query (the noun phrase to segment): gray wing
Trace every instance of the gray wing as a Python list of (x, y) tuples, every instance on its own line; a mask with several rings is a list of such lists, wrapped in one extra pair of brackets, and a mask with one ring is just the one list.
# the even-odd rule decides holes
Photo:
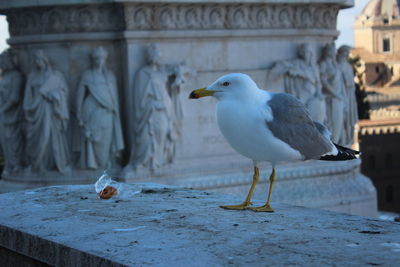
[(318, 130), (326, 139), (331, 140), (331, 132), (322, 124), (316, 121), (313, 121), (314, 124)]
[(321, 156), (329, 152), (333, 149), (333, 144), (323, 133), (328, 130), (321, 124), (317, 124), (313, 122), (304, 104), (298, 99), (291, 95), (283, 93), (272, 94), (272, 98), (267, 103), (271, 108), (273, 116), (273, 120), (267, 123), (268, 128), (270, 129), (274, 136), (280, 139), (301, 153), (305, 159), (317, 159)]

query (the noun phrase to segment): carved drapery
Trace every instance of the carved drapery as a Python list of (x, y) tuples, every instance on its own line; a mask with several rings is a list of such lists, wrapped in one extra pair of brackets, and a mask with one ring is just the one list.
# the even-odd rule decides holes
[(307, 29), (335, 29), (337, 14), (340, 6), (322, 4), (318, 5), (284, 4), (257, 4), (253, 3), (241, 4), (142, 4), (131, 4), (124, 6), (120, 4), (110, 4), (98, 5), (57, 7), (53, 8), (41, 7), (25, 9), (19, 9), (6, 11), (11, 36), (59, 33), (92, 32), (122, 31), (127, 30), (131, 31), (178, 30), (201, 30), (224, 29), (279, 29), (284, 28)]

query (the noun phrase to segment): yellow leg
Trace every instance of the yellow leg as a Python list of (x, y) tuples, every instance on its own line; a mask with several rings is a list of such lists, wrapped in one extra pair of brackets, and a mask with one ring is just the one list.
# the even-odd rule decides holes
[(270, 201), (272, 193), (272, 189), (274, 184), (276, 175), (275, 170), (275, 168), (273, 168), (272, 171), (270, 178), (270, 182), (268, 194), (267, 201), (265, 205), (259, 207), (255, 207), (249, 208), (252, 210), (258, 212), (274, 212), (274, 211), (270, 206)]
[(243, 210), (247, 208), (251, 203), (251, 198), (252, 198), (255, 187), (259, 180), (259, 171), (258, 167), (255, 166), (254, 168), (254, 172), (252, 184), (249, 191), (247, 196), (245, 200), (242, 204), (236, 205), (219, 206), (222, 208), (232, 210)]

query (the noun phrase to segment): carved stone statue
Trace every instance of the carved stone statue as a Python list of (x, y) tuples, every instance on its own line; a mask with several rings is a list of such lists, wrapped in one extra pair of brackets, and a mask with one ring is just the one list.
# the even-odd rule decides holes
[[(4, 159), (3, 144), (3, 137), (4, 129), (2, 121), (2, 116), (0, 111), (0, 164), (2, 164), (3, 162), (3, 167), (4, 167)], [(1, 54), (0, 56), (0, 81), (1, 83), (2, 76), (2, 72), (3, 72), (1, 68), (2, 68), (2, 63)], [(2, 97), (2, 89), (0, 86), (0, 102)], [(1, 173), (3, 170), (0, 165), (0, 176), (1, 178)]]
[(164, 165), (172, 162), (174, 157), (176, 143), (180, 133), (180, 121), (183, 115), (181, 105), (179, 98), (180, 88), (184, 81), (184, 66), (170, 66), (161, 64), (161, 55), (158, 49), (154, 45), (150, 45), (147, 50), (148, 65), (137, 71), (134, 88), (135, 120), (135, 142), (132, 148), (130, 160), (127, 168), (132, 168), (143, 167), (152, 170)]
[(23, 104), (23, 108), (25, 116), (26, 134), (27, 143), (26, 148), (27, 158), (29, 166), (28, 171), (41, 172), (48, 170), (58, 170), (65, 175), (69, 170), (69, 148), (66, 139), (66, 133), (68, 125), (69, 116), (67, 96), (68, 90), (67, 85), (63, 76), (59, 71), (53, 70), (47, 57), (41, 49), (34, 53), (34, 64), (36, 69), (29, 74), (27, 80)]
[(326, 124), (332, 134), (332, 140), (337, 143), (344, 145), (343, 140), (344, 117), (343, 114), (345, 102), (344, 88), (342, 80), (342, 75), (336, 60), (336, 50), (334, 44), (330, 43), (323, 48), (322, 58), (320, 62), (320, 74), (323, 92), (325, 95), (327, 111), (327, 122)]
[(78, 87), (77, 94), (77, 117), (80, 128), (80, 136), (76, 138), (79, 142), (75, 145), (74, 150), (80, 153), (78, 167), (92, 169), (105, 168), (111, 165), (112, 159), (116, 157), (118, 152), (124, 149), (119, 110), (116, 78), (112, 72), (105, 67), (107, 55), (105, 48), (99, 47), (92, 52), (92, 67), (84, 72)]
[(23, 85), (24, 80), (22, 75), (16, 66), (18, 65), (16, 56), (12, 50), (5, 50), (0, 56), (0, 68), (2, 72), (0, 83), (0, 112), (1, 134), (0, 139), (3, 150), (3, 154), (5, 162), (4, 173), (14, 173), (18, 171), (22, 168), (23, 162), (24, 138), (22, 128), (23, 115), (22, 111)]
[(270, 79), (275, 79), (283, 75), (284, 79), (284, 88), (285, 92), (294, 95), (302, 101), (307, 107), (313, 120), (324, 123), (326, 116), (326, 110), (324, 97), (321, 91), (321, 86), (319, 69), (315, 59), (315, 56), (312, 47), (308, 44), (301, 44), (298, 48), (298, 59), (276, 62), (270, 70), (268, 74)]
[(343, 144), (349, 146), (354, 143), (354, 131), (355, 125), (358, 121), (358, 117), (357, 102), (355, 92), (354, 74), (353, 69), (348, 60), (349, 54), (351, 49), (352, 48), (346, 45), (342, 45), (337, 52), (337, 60), (342, 76), (342, 81), (344, 85), (345, 95), (344, 122), (344, 129)]
[(183, 63), (169, 67), (172, 71), (172, 76), (169, 77), (173, 79), (169, 89), (169, 93), (173, 103), (174, 109), (175, 120), (174, 121), (174, 127), (177, 135), (180, 136), (181, 124), (183, 117), (183, 113), (182, 104), (180, 99), (180, 95), (182, 88), (183, 84), (185, 83), (186, 75), (194, 75), (196, 72), (190, 69)]

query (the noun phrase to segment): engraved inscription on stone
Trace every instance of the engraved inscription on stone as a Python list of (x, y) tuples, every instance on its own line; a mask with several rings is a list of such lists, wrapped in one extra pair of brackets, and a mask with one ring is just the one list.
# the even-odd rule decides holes
[(204, 136), (202, 140), (204, 142), (202, 143), (209, 144), (219, 144), (224, 143), (226, 142), (223, 136), (221, 135), (210, 135), (208, 136)]
[(198, 123), (201, 127), (202, 126), (213, 124), (217, 125), (216, 124), (215, 115), (200, 115), (197, 117)]

